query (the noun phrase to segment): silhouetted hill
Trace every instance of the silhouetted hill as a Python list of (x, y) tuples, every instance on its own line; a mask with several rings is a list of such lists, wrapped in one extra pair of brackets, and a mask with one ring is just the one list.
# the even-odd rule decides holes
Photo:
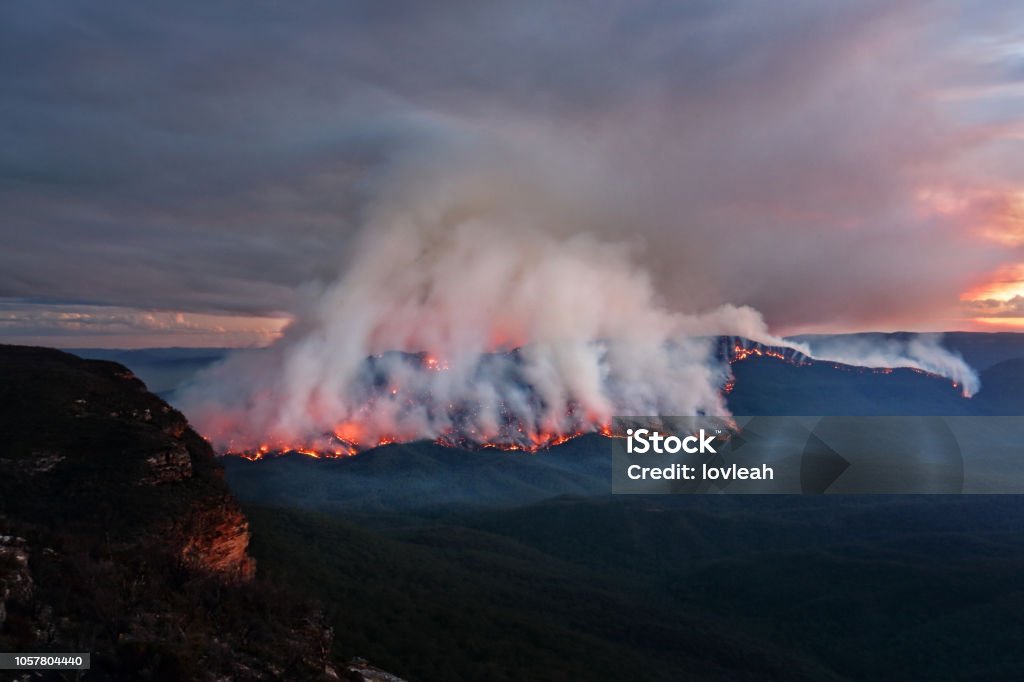
[(55, 350), (0, 345), (0, 652), (90, 652), (93, 665), (84, 680), (323, 679), (328, 672), (331, 632), (310, 603), (276, 587), (254, 581), (254, 564), (248, 553), (248, 522), (229, 492), (210, 447), (190, 427), (182, 415), (154, 395), (123, 366), (107, 361), (89, 361)]

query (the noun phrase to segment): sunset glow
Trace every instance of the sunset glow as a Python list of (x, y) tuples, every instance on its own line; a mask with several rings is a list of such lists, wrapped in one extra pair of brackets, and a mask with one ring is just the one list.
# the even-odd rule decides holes
[(960, 299), (967, 313), (975, 313), (971, 318), (972, 328), (984, 331), (1014, 331), (1024, 328), (1024, 264), (1015, 264), (998, 269), (991, 280), (965, 293)]

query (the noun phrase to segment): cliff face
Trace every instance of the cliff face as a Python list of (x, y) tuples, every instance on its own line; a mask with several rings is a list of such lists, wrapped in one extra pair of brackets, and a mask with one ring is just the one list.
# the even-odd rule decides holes
[(249, 523), (229, 492), (210, 446), (190, 428), (184, 417), (153, 394), (125, 368), (114, 363), (87, 360), (49, 349), (0, 346), (0, 651), (80, 651), (93, 653), (93, 668), (86, 679), (315, 679), (336, 677), (329, 663), (331, 634), (314, 607), (272, 586), (255, 583), (255, 564), (248, 554)]
[(0, 348), (0, 466), (1, 514), (74, 527), (84, 526), (121, 540), (144, 542), (155, 538), (190, 568), (233, 580), (251, 580), (255, 565), (246, 552), (249, 537), (247, 521), (230, 495), (210, 446), (190, 428), (184, 416), (154, 395), (125, 368), (114, 363), (84, 360), (58, 351), (8, 346)]

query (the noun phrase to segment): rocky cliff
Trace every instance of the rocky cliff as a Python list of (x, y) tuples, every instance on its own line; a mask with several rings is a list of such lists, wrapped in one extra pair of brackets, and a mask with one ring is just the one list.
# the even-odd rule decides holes
[(247, 552), (249, 524), (226, 486), (212, 450), (180, 414), (153, 394), (122, 365), (87, 360), (49, 349), (0, 346), (0, 651), (91, 652), (93, 668), (84, 679), (338, 679), (330, 661), (331, 635), (316, 607), (279, 588), (256, 581), (254, 563)]

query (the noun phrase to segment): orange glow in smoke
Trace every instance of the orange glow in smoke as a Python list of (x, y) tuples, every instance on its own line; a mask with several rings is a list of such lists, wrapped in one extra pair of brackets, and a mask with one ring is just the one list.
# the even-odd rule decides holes
[[(609, 438), (620, 437), (605, 418), (595, 412), (577, 415), (579, 427), (571, 432), (563, 432), (556, 429), (532, 431), (522, 424), (509, 426), (507, 430), (501, 431), (492, 426), (483, 434), (473, 427), (461, 433), (451, 431), (440, 434), (433, 441), (440, 445), (456, 448), (484, 449), (533, 453), (555, 447), (583, 435), (596, 433)], [(354, 419), (337, 424), (329, 434), (300, 443), (263, 443), (255, 450), (230, 453), (253, 460), (257, 460), (285, 453), (297, 453), (316, 458), (349, 457), (372, 448), (397, 443), (411, 442), (423, 437), (419, 434), (373, 434), (366, 424)], [(810, 364), (811, 360), (799, 355), (787, 354), (781, 349), (761, 346), (745, 346), (737, 342), (730, 349), (728, 360), (730, 364), (754, 358), (766, 358), (798, 366)], [(848, 371), (890, 374), (895, 370), (889, 368), (866, 368), (827, 363), (835, 368)], [(432, 371), (446, 369), (447, 365), (428, 354), (423, 359), (423, 368)], [(722, 388), (723, 394), (728, 395), (735, 387), (735, 379), (730, 378)], [(400, 393), (397, 387), (387, 387), (387, 396)], [(907, 368), (911, 371), (926, 374), (922, 370)]]

